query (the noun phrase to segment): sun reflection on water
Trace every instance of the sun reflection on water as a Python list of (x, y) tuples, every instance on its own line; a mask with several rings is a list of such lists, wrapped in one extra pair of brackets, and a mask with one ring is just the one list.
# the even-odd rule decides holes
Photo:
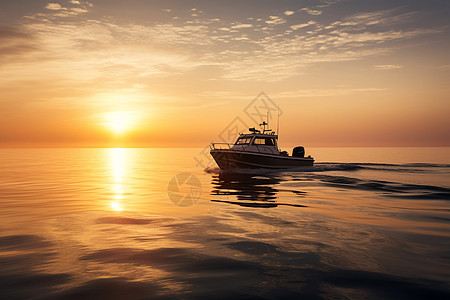
[(116, 211), (121, 211), (124, 209), (122, 208), (120, 203), (116, 201), (112, 201), (114, 202), (111, 202), (111, 208)]
[(122, 184), (124, 176), (126, 153), (126, 149), (122, 148), (111, 148), (110, 151), (111, 169), (113, 180), (114, 182), (112, 186), (113, 192), (113, 200), (110, 204), (111, 209), (115, 211), (123, 211), (123, 201), (124, 197), (123, 193), (123, 186)]

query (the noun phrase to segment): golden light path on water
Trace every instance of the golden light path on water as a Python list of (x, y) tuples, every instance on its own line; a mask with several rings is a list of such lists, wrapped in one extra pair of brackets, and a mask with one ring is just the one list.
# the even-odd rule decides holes
[(110, 148), (110, 159), (112, 178), (113, 180), (112, 187), (114, 195), (113, 196), (113, 200), (110, 204), (111, 209), (115, 211), (123, 211), (123, 199), (124, 201), (122, 183), (124, 175), (125, 160), (126, 154), (126, 149), (122, 148)]

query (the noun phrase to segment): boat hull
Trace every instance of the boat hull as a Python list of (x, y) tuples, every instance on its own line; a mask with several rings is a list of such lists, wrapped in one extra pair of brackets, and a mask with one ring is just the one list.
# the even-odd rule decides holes
[(259, 153), (255, 153), (243, 151), (238, 151), (230, 149), (214, 149), (210, 151), (210, 153), (216, 162), (220, 169), (225, 170), (235, 168), (259, 168), (282, 169), (290, 168), (309, 167), (313, 166), (314, 159), (309, 157), (297, 157), (277, 155)]

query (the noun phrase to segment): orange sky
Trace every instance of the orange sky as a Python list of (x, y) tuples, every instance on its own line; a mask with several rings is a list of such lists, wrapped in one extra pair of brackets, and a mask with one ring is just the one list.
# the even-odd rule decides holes
[[(247, 112), (267, 100), (282, 110), (280, 121), (280, 144), (285, 147), (300, 144), (307, 146), (450, 146), (450, 107), (449, 4), (444, 1), (375, 1), (371, 4), (355, 1), (259, 1), (256, 8), (253, 1), (162, 1), (158, 3), (142, 1), (20, 1), (0, 2), (0, 147), (203, 147), (212, 141), (225, 141), (224, 133), (237, 117), (247, 126), (253, 126), (261, 120), (253, 120)], [(274, 129), (276, 112), (270, 121)]]

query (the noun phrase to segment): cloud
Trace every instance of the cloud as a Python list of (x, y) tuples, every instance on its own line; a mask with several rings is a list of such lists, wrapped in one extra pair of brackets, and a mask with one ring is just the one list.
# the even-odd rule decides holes
[(437, 69), (448, 70), (450, 70), (450, 65), (440, 65), (442, 66), (438, 66)]
[[(312, 31), (306, 35), (272, 35), (258, 41), (252, 41), (263, 49), (259, 52), (255, 51), (251, 56), (234, 54), (235, 58), (240, 57), (239, 64), (225, 67), (226, 71), (225, 78), (235, 80), (254, 80), (277, 81), (301, 74), (301, 70), (306, 70), (311, 64), (327, 62), (342, 62), (362, 59), (366, 57), (386, 54), (392, 52), (392, 48), (388, 46), (388, 42), (398, 40), (404, 40), (427, 34), (438, 33), (440, 30), (420, 29), (407, 31), (399, 30), (394, 30), (375, 32), (362, 31), (358, 32), (350, 32), (340, 29), (329, 32), (319, 33)], [(309, 22), (304, 24), (298, 24), (297, 28), (306, 27)]]
[(329, 36), (328, 40), (335, 46), (341, 46), (347, 44), (353, 43), (355, 45), (361, 44), (362, 45), (367, 45), (373, 42), (381, 43), (393, 40), (406, 39), (415, 37), (419, 35), (436, 33), (440, 31), (436, 30), (412, 30), (408, 31), (398, 30), (390, 30), (390, 31), (371, 33), (373, 32), (351, 33), (335, 31), (336, 36)]
[(288, 10), (287, 10), (283, 13), (288, 16), (291, 15), (292, 15), (296, 12)]
[(311, 97), (325, 97), (342, 95), (346, 95), (362, 93), (369, 92), (377, 92), (386, 91), (386, 88), (337, 88), (331, 89), (303, 89), (294, 91), (286, 92), (282, 92), (274, 95), (273, 97), (280, 98), (290, 98)]
[[(93, 80), (93, 78), (108, 78), (109, 74), (114, 74), (117, 80), (125, 81), (134, 78), (171, 76), (206, 66), (216, 66), (222, 79), (249, 81), (247, 80), (277, 81), (301, 74), (315, 63), (351, 61), (392, 52), (394, 47), (389, 42), (410, 39), (421, 35), (437, 33), (438, 29), (425, 29), (403, 30), (394, 26), (386, 28), (373, 23), (377, 16), (391, 20), (407, 20), (391, 11), (377, 12), (356, 14), (336, 21), (327, 26), (312, 20), (304, 23), (287, 26), (273, 26), (288, 23), (283, 17), (273, 15), (267, 20), (254, 20), (257, 24), (231, 22), (217, 19), (198, 18), (195, 23), (173, 22), (146, 24), (118, 24), (111, 20), (59, 19), (54, 17), (56, 13), (48, 14), (46, 22), (39, 19), (30, 20), (22, 29), (10, 34), (17, 35), (19, 31), (31, 33), (37, 40), (24, 44), (15, 41), (14, 48), (2, 48), (5, 53), (15, 52), (23, 56), (29, 51), (40, 51), (29, 60), (46, 74), (60, 74), (64, 70), (71, 69), (70, 75), (81, 80)], [(75, 10), (57, 10), (59, 14), (79, 14), (88, 11), (84, 3)], [(16, 68), (21, 75), (29, 76), (22, 65), (17, 64)], [(244, 32), (243, 28), (254, 28)], [(308, 28), (305, 32), (300, 28)]]
[(397, 9), (392, 9), (388, 10), (384, 10), (371, 12), (358, 13), (345, 18), (341, 21), (335, 21), (329, 26), (334, 27), (338, 26), (343, 27), (355, 28), (359, 30), (364, 29), (371, 26), (381, 25), (385, 27), (393, 26), (410, 21), (416, 16), (416, 12), (411, 12), (400, 14), (396, 14)]
[(315, 10), (307, 8), (303, 8), (298, 11), (304, 11), (309, 14), (312, 15), (321, 15), (322, 13), (323, 12), (319, 10)]
[(239, 37), (235, 37), (231, 39), (235, 41), (241, 41), (248, 40), (250, 39), (246, 36), (241, 36)]
[[(116, 78), (121, 78), (173, 74), (207, 64), (212, 65), (215, 61), (203, 60), (200, 53), (198, 59), (191, 53), (190, 47), (202, 47), (214, 43), (208, 36), (208, 27), (203, 25), (190, 25), (176, 26), (172, 24), (160, 24), (153, 26), (132, 25), (121, 26), (111, 23), (90, 21), (65, 22), (62, 27), (56, 22), (39, 22), (26, 24), (19, 30), (0, 30), (0, 52), (15, 54), (17, 58), (5, 57), (8, 68), (0, 70), (0, 78), (8, 78), (7, 73), (15, 72), (16, 78), (31, 78), (35, 76), (26, 70), (39, 69), (48, 77), (61, 75), (71, 77), (75, 80), (92, 80), (99, 77), (108, 77), (108, 74), (115, 74)], [(20, 63), (24, 58), (20, 57), (24, 52), (40, 51), (28, 57), (27, 65)], [(28, 36), (20, 32), (29, 32), (33, 37), (33, 42), (24, 43)], [(69, 68), (71, 73), (65, 72)], [(1, 39), (2, 34), (5, 38)]]
[(374, 65), (374, 69), (377, 70), (389, 70), (403, 68), (403, 66), (397, 65), (388, 64), (386, 65)]
[(85, 13), (89, 11), (85, 8), (73, 8), (71, 9), (70, 10), (70, 11), (77, 14), (81, 13)]
[(246, 28), (250, 28), (254, 26), (251, 24), (236, 24), (238, 25), (231, 26), (231, 28), (235, 29)]
[(48, 3), (46, 7), (46, 9), (51, 10), (62, 10), (63, 8), (60, 4), (56, 3)]
[(268, 20), (264, 21), (268, 24), (273, 25), (278, 25), (286, 23), (286, 22), (287, 21), (282, 18), (278, 16), (269, 16), (270, 20)]
[(29, 16), (24, 16), (29, 19), (42, 20), (44, 21), (50, 18), (58, 17), (61, 18), (75, 16), (79, 14), (88, 12), (88, 7), (93, 7), (92, 3), (88, 2), (81, 3), (80, 1), (73, 0), (68, 2), (74, 5), (78, 5), (78, 7), (64, 7), (57, 3), (53, 3), (51, 2), (47, 4), (46, 9), (54, 12), (49, 13), (37, 13), (33, 15)]
[(298, 29), (306, 27), (312, 25), (317, 24), (316, 22), (311, 20), (312, 21), (310, 21), (306, 23), (294, 25), (293, 24), (290, 28), (294, 30), (298, 30)]
[(19, 29), (11, 27), (8, 27), (0, 26), (0, 42), (1, 40), (3, 44), (7, 39), (28, 39), (32, 36), (30, 34), (23, 31)]
[(0, 61), (4, 66), (12, 61), (17, 61), (19, 62), (26, 61), (29, 55), (36, 54), (39, 50), (39, 46), (35, 37), (35, 36), (30, 33), (19, 28), (5, 27), (0, 27)]

